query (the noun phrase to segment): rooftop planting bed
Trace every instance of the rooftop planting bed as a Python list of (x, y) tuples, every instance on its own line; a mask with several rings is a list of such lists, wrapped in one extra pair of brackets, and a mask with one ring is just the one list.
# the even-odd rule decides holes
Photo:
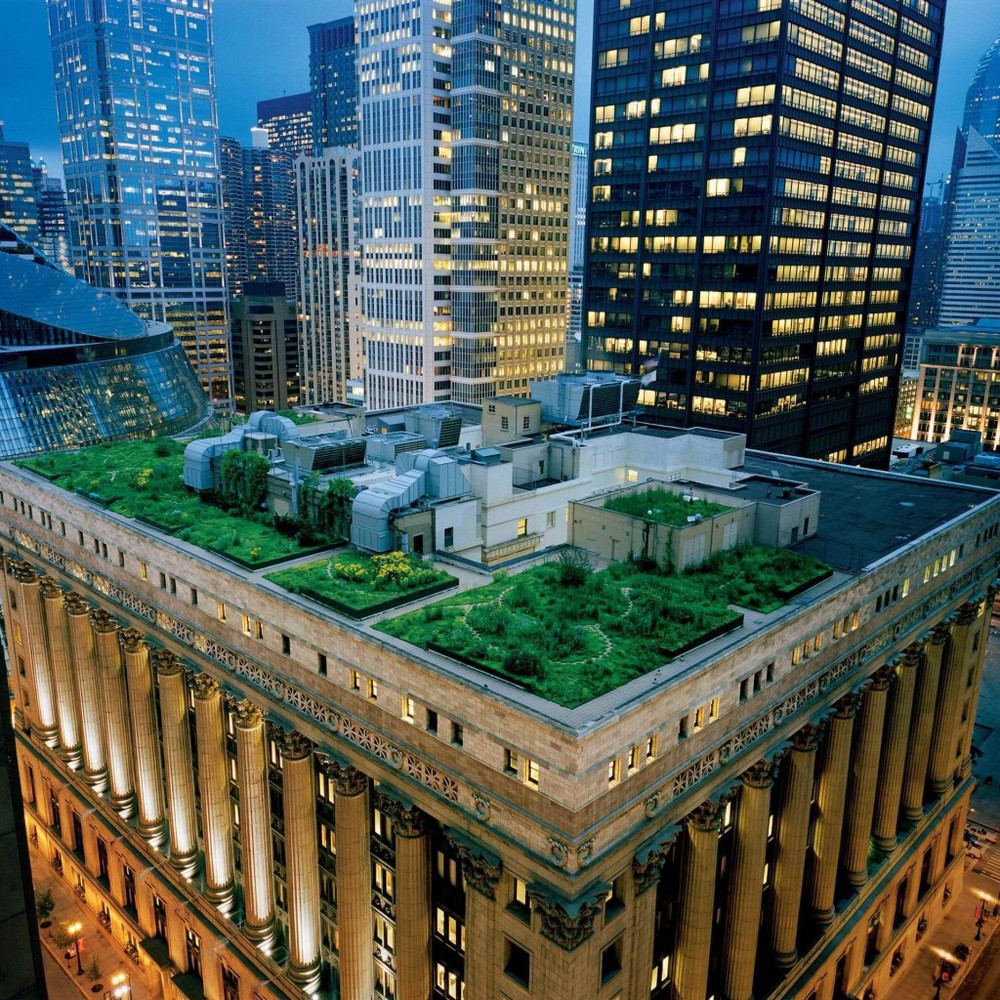
[(266, 574), (266, 578), (290, 592), (304, 595), (352, 617), (361, 618), (455, 587), (459, 583), (456, 578), (414, 557), (398, 552), (372, 556), (355, 552), (344, 552), (329, 558), (292, 567)]
[(542, 697), (572, 709), (662, 665), (687, 650), (741, 625), (744, 615), (729, 604), (766, 612), (831, 573), (823, 564), (787, 552), (751, 547), (727, 553), (683, 575), (666, 574), (653, 567), (627, 561), (593, 573), (581, 559), (572, 555), (559, 562), (538, 565), (512, 576), (499, 572), (491, 585), (451, 596), (432, 605), (380, 623), (377, 629), (425, 648), (432, 649), (509, 680)]
[(281, 561), (334, 545), (336, 539), (317, 533), (285, 534), (278, 530), (271, 513), (253, 509), (251, 504), (227, 510), (187, 490), (183, 483), (184, 444), (170, 439), (112, 442), (73, 452), (52, 453), (17, 463), (49, 479), (57, 486), (79, 494), (123, 516), (140, 519), (171, 535), (252, 568)]
[(604, 503), (603, 508), (630, 516), (658, 522), (675, 527), (686, 525), (688, 516), (700, 515), (706, 519), (732, 509), (726, 505), (697, 499), (686, 502), (680, 494), (661, 489), (654, 489), (641, 492), (622, 494), (608, 498)]

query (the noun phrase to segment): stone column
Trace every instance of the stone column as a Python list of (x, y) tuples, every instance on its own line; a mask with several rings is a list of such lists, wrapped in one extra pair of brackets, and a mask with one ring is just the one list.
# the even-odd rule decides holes
[[(273, 935), (275, 918), (274, 889), (274, 871), (269, 786), (269, 768), (266, 733), (262, 709), (245, 699), (238, 706), (235, 718), (237, 757), (237, 781), (239, 793), (245, 919), (244, 932), (251, 940), (261, 945), (270, 943)], [(339, 879), (339, 840), (338, 836), (338, 883)]]
[(497, 924), (497, 910), (496, 889), (503, 871), (500, 858), (488, 851), (450, 833), (447, 837), (459, 856), (466, 887), (466, 912), (465, 919), (467, 947), (465, 958), (465, 994), (466, 998), (497, 996), (502, 959), (501, 941)]
[(110, 799), (112, 807), (125, 818), (131, 817), (135, 808), (135, 795), (130, 732), (122, 654), (118, 635), (119, 623), (103, 609), (97, 609), (90, 614), (94, 633), (99, 681), (103, 704), (104, 732), (110, 787)]
[(834, 918), (836, 883), (844, 822), (844, 813), (853, 729), (858, 700), (854, 694), (848, 694), (837, 703), (835, 714), (828, 719), (824, 750), (823, 762), (819, 777), (816, 799), (816, 818), (813, 836), (813, 860), (810, 877), (809, 900), (816, 921), (822, 927), (828, 926)]
[(121, 632), (119, 637), (123, 650), (128, 688), (128, 698), (133, 755), (135, 767), (138, 813), (138, 830), (145, 839), (154, 844), (160, 844), (165, 828), (162, 762), (154, 690), (155, 681), (150, 661), (149, 649), (138, 630), (130, 628)]
[(198, 757), (198, 780), (201, 808), (205, 887), (206, 897), (226, 912), (230, 907), (235, 889), (231, 800), (226, 745), (225, 709), (219, 683), (207, 674), (201, 673), (194, 678), (194, 703)]
[(922, 659), (922, 648), (915, 644), (907, 648), (902, 661), (895, 666), (895, 680), (889, 698), (878, 778), (873, 825), (873, 843), (877, 849), (888, 853), (896, 848), (902, 784), (911, 718), (917, 665)]
[(431, 938), (432, 934), (430, 885), (431, 877), (430, 846), (426, 816), (416, 807), (385, 796), (380, 803), (380, 808), (392, 817), (396, 836), (396, 894), (397, 898), (396, 941), (397, 1000), (426, 1000), (432, 989)]
[(373, 951), (373, 930), (371, 904), (370, 816), (368, 777), (357, 769), (330, 761), (327, 766), (328, 777), (334, 782), (337, 844), (337, 885), (340, 973), (340, 995), (343, 1000), (370, 1000), (374, 991), (372, 955)]
[(723, 994), (731, 1000), (751, 1000), (762, 904), (764, 866), (766, 859), (771, 790), (773, 783), (772, 766), (761, 759), (741, 775), (742, 786), (739, 793), (724, 934), (722, 976)]
[(8, 584), (17, 588), (18, 607), (24, 627), (23, 641), (34, 690), (34, 714), (37, 721), (37, 732), (42, 741), (55, 748), (59, 741), (59, 731), (57, 718), (55, 682), (49, 662), (45, 639), (45, 632), (39, 578), (28, 563), (12, 561), (11, 567), (13, 582)]
[[(311, 742), (295, 731), (285, 734), (282, 743), (285, 835), (289, 929), (289, 976), (304, 989), (318, 985), (321, 967), (320, 893), (317, 830), (315, 768)], [(397, 922), (397, 939), (401, 928), (401, 917)]]
[(627, 913), (632, 913), (629, 922), (628, 985), (624, 993), (630, 997), (644, 997), (649, 992), (650, 976), (654, 951), (654, 940), (656, 920), (657, 889), (663, 869), (671, 854), (676, 835), (633, 858), (632, 898), (624, 900)]
[(107, 789), (108, 772), (103, 740), (102, 705), (96, 659), (94, 638), (89, 617), (91, 606), (76, 593), (68, 593), (63, 600), (67, 615), (70, 648), (73, 661), (81, 723), (84, 771), (84, 778), (88, 785), (101, 793)]
[[(973, 762), (971, 750), (981, 688), (984, 658), (989, 637), (990, 615), (986, 612), (973, 627), (973, 635), (978, 629), (979, 639), (978, 648), (974, 650), (970, 647), (970, 655), (969, 666), (974, 669), (973, 684), (966, 689), (971, 691), (967, 721), (961, 724), (961, 712), (959, 716), (959, 725), (963, 731), (962, 740), (960, 777), (964, 780), (971, 775)], [(986, 605), (988, 609), (993, 607), (993, 597), (996, 593), (991, 590)]]
[(170, 860), (173, 867), (190, 874), (196, 867), (198, 849), (196, 821), (194, 776), (188, 719), (186, 678), (181, 663), (171, 651), (161, 649), (154, 652), (152, 656), (158, 679), (163, 751), (166, 775), (168, 811), (170, 828)]
[(791, 968), (797, 960), (797, 940), (803, 888), (817, 745), (817, 735), (814, 726), (807, 725), (794, 734), (792, 748), (785, 760), (782, 793), (778, 817), (777, 838), (771, 896), (770, 927), (770, 943), (778, 967), (784, 970)]
[(843, 853), (843, 867), (848, 882), (853, 886), (862, 886), (868, 879), (867, 861), (871, 835), (888, 691), (893, 675), (891, 668), (883, 667), (873, 676), (863, 697), (851, 753), (850, 778), (846, 813)]
[(59, 732), (59, 755), (70, 767), (77, 768), (81, 761), (81, 747), (79, 710), (77, 706), (65, 610), (63, 603), (63, 592), (52, 577), (42, 577), (40, 587), (46, 638), (46, 650), (54, 681), (56, 702), (56, 715)]
[(949, 629), (943, 622), (933, 628), (930, 642), (925, 645), (922, 664), (918, 672), (908, 747), (905, 761), (902, 796), (902, 815), (908, 822), (915, 822), (922, 817), (935, 712), (938, 696), (939, 679), (944, 645), (948, 639)]
[(674, 982), (677, 1000), (702, 1000), (706, 997), (712, 936), (719, 835), (719, 819), (714, 802), (705, 802), (685, 819), (685, 849), (681, 865), (675, 955), (675, 971)]
[(958, 611), (951, 626), (950, 636), (943, 659), (931, 746), (929, 777), (932, 792), (939, 797), (953, 785), (957, 756), (957, 743), (959, 716), (963, 696), (966, 690), (966, 679), (971, 656), (971, 645), (978, 615), (978, 604), (966, 603)]

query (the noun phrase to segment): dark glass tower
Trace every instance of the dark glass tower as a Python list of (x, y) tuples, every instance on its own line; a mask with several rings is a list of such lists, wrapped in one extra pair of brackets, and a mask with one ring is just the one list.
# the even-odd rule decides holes
[(358, 147), (356, 44), (353, 15), (333, 21), (309, 26), (310, 44), (310, 74), (313, 150), (319, 156), (323, 149), (331, 147)]
[(979, 63), (967, 94), (963, 119), (962, 132), (967, 136), (971, 129), (975, 131), (1000, 151), (1000, 39), (998, 37), (984, 54)]
[(746, 431), (754, 447), (864, 464), (883, 464), (888, 458), (911, 266), (941, 40), (942, 6), (927, 0), (865, 0), (819, 3), (808, 0), (721, 0), (716, 5), (682, 0), (658, 10), (647, 2), (597, 1), (584, 337), (588, 364), (598, 370), (645, 374), (643, 401), (652, 420)]

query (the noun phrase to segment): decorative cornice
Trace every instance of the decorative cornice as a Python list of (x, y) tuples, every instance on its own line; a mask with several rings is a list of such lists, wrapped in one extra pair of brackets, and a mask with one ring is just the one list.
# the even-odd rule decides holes
[(125, 651), (129, 653), (134, 653), (141, 652), (144, 644), (144, 638), (141, 632), (134, 628), (129, 627), (120, 631), (119, 635), (119, 639)]
[(192, 686), (194, 698), (201, 701), (208, 701), (213, 699), (221, 689), (218, 681), (206, 673), (202, 672), (197, 674), (193, 679)]
[(237, 706), (235, 714), (235, 724), (237, 728), (245, 730), (250, 730), (258, 728), (263, 724), (264, 718), (264, 713), (260, 706), (248, 700), (241, 700)]
[(565, 902), (543, 887), (536, 884), (528, 887), (528, 896), (541, 918), (541, 934), (565, 950), (573, 951), (593, 935), (595, 919), (603, 910), (608, 893), (607, 887), (601, 887), (587, 896), (572, 903)]
[(301, 733), (295, 730), (290, 730), (282, 735), (279, 741), (282, 757), (289, 761), (300, 761), (311, 757), (314, 743)]
[(407, 801), (402, 801), (393, 794), (383, 789), (375, 794), (379, 809), (391, 819), (397, 836), (408, 838), (415, 838), (425, 835), (428, 830), (427, 816), (418, 807)]
[(762, 759), (754, 763), (740, 775), (742, 781), (745, 786), (756, 789), (770, 788), (774, 782), (774, 769), (771, 763)]
[(459, 856), (466, 884), (488, 899), (496, 900), (496, 888), (502, 872), (502, 863), (499, 857), (477, 844), (470, 842), (454, 832), (446, 830), (445, 834), (450, 844)]
[(183, 671), (183, 667), (181, 661), (172, 651), (165, 649), (157, 649), (152, 651), (151, 656), (152, 663), (158, 675), (165, 677), (180, 675)]
[(696, 830), (702, 832), (718, 831), (720, 819), (716, 804), (711, 801), (706, 801), (697, 807), (685, 818), (685, 822)]
[(112, 633), (118, 630), (120, 624), (118, 620), (103, 608), (95, 608), (90, 613), (92, 625), (95, 631), (100, 634), (105, 634)]
[(819, 739), (819, 733), (817, 727), (811, 724), (807, 724), (793, 734), (791, 741), (793, 750), (804, 752), (813, 752), (817, 750)]

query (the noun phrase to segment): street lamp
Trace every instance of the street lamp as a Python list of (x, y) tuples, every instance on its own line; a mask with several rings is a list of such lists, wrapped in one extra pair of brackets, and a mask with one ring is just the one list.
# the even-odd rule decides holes
[(985, 919), (985, 899), (981, 899), (977, 909), (976, 932), (975, 940), (980, 942), (982, 929)]
[(129, 974), (123, 971), (120, 971), (112, 977), (111, 982), (112, 988), (111, 995), (117, 1000), (123, 1000), (131, 995), (131, 983)]
[(80, 933), (83, 928), (83, 924), (77, 921), (69, 925), (67, 929), (68, 933), (73, 937), (75, 945), (75, 950), (78, 969), (78, 975), (82, 975), (84, 971), (82, 965), (80, 951), (81, 940)]

